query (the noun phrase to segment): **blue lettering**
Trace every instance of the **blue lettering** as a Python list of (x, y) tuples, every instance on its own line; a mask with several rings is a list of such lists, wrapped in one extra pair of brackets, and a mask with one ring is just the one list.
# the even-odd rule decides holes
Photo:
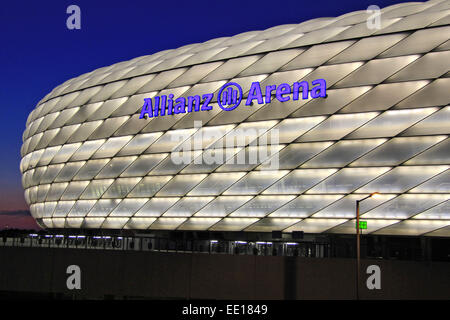
[(312, 84), (315, 85), (317, 84), (319, 86), (311, 88), (311, 97), (314, 98), (322, 97), (322, 98), (326, 97), (326, 81), (323, 79), (319, 79), (312, 81)]
[(166, 114), (162, 112), (161, 113), (159, 109), (160, 103), (160, 98), (161, 97), (158, 96), (154, 97), (154, 99), (155, 104), (154, 107), (154, 117), (157, 117), (159, 113), (163, 116), (164, 115)]
[(184, 97), (180, 97), (175, 100), (174, 113), (175, 114), (186, 113), (185, 107), (186, 105), (186, 99)]
[(291, 92), (291, 88), (288, 84), (284, 83), (277, 87), (276, 93), (276, 97), (280, 102), (284, 102), (290, 100), (290, 97), (283, 97), (284, 94), (290, 94)]
[[(257, 100), (258, 104), (270, 103), (274, 90), (276, 99), (282, 102), (290, 101), (292, 93), (292, 100), (299, 100), (301, 90), (302, 94), (302, 99), (308, 99), (310, 94), (312, 98), (326, 98), (326, 83), (325, 79), (317, 79), (311, 82), (312, 87), (310, 92), (308, 81), (294, 82), (292, 88), (288, 83), (283, 83), (279, 85), (268, 85), (264, 88), (265, 92), (265, 96), (263, 96), (260, 84), (259, 82), (252, 82), (245, 105), (249, 106), (253, 104), (253, 100)], [(144, 98), (144, 101), (139, 118), (155, 117), (189, 112), (208, 111), (214, 107), (210, 104), (215, 95), (212, 92), (207, 94), (184, 97), (180, 97), (175, 100), (173, 94), (157, 96), (153, 98)], [(231, 82), (224, 85), (219, 92), (218, 103), (220, 108), (227, 111), (231, 111), (240, 104), (242, 97), (242, 88), (237, 83)], [(223, 105), (228, 105), (231, 107), (223, 107)]]
[(298, 100), (299, 98), (299, 89), (302, 88), (302, 99), (308, 99), (309, 86), (307, 81), (303, 81), (299, 82), (295, 82), (293, 86), (293, 100)]
[(268, 85), (270, 86), (266, 86), (266, 88), (265, 93), (266, 91), (265, 102), (266, 104), (271, 102), (271, 98), (272, 92), (273, 91), (276, 89), (276, 85)]
[(251, 105), (253, 99), (257, 99), (259, 105), (260, 104), (264, 104), (263, 99), (259, 82), (253, 82), (249, 91), (249, 94), (247, 99), (245, 105)]
[(200, 111), (200, 96), (198, 95), (194, 95), (196, 96), (189, 96), (188, 99), (188, 112), (192, 112), (193, 110), (193, 104), (195, 101), (195, 106), (194, 110), (196, 111)]
[(204, 94), (202, 97), (204, 100), (201, 110), (204, 111), (210, 110), (213, 108), (209, 104), (212, 99), (214, 95), (213, 93), (208, 93), (210, 94)]
[(172, 94), (170, 94), (169, 97), (168, 103), (168, 107), (167, 114), (170, 115), (172, 114), (173, 110), (173, 99), (174, 95)]
[(152, 103), (152, 99), (150, 98), (144, 98), (144, 103), (142, 107), (141, 113), (139, 119), (145, 118), (146, 113), (148, 117), (153, 117)]
[(166, 105), (167, 97), (166, 95), (162, 95), (161, 97), (160, 114), (162, 116), (164, 116), (166, 112)]

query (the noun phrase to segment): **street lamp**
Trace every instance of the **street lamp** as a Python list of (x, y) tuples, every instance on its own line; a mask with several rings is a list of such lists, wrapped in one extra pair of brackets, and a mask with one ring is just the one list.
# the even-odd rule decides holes
[(356, 200), (356, 236), (357, 250), (356, 248), (357, 254), (357, 264), (356, 285), (356, 299), (359, 300), (359, 290), (360, 270), (360, 229), (359, 216), (360, 218), (359, 209), (359, 203), (369, 198), (379, 195), (379, 192), (375, 192), (359, 200)]

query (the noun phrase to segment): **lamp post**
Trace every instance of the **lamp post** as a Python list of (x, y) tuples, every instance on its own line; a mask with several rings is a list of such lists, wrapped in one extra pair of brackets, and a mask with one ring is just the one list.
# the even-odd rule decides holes
[(356, 201), (356, 245), (357, 261), (356, 286), (356, 299), (359, 300), (359, 290), (360, 270), (360, 224), (359, 217), (360, 219), (359, 208), (360, 202), (361, 202), (367, 199), (375, 196), (380, 194), (377, 192), (375, 192), (361, 199)]

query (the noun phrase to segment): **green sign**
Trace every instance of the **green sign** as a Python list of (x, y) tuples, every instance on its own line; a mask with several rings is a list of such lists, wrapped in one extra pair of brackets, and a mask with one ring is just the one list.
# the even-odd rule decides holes
[(359, 221), (359, 228), (362, 229), (367, 229), (367, 221)]

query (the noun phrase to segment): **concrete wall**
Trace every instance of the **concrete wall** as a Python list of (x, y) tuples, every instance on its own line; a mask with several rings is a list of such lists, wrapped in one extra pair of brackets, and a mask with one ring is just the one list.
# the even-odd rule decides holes
[[(0, 291), (9, 292), (52, 293), (64, 296), (78, 298), (131, 297), (199, 299), (354, 299), (356, 291), (355, 284), (355, 259), (309, 259), (293, 257), (247, 256), (146, 252), (61, 249), (0, 247)], [(450, 263), (441, 263), (402, 261), (362, 260), (360, 291), (361, 298), (368, 299), (450, 299)], [(366, 267), (373, 264), (381, 267), (381, 290), (367, 290), (366, 285)], [(66, 270), (68, 265), (78, 265), (81, 269), (81, 290), (68, 290), (66, 286)]]

